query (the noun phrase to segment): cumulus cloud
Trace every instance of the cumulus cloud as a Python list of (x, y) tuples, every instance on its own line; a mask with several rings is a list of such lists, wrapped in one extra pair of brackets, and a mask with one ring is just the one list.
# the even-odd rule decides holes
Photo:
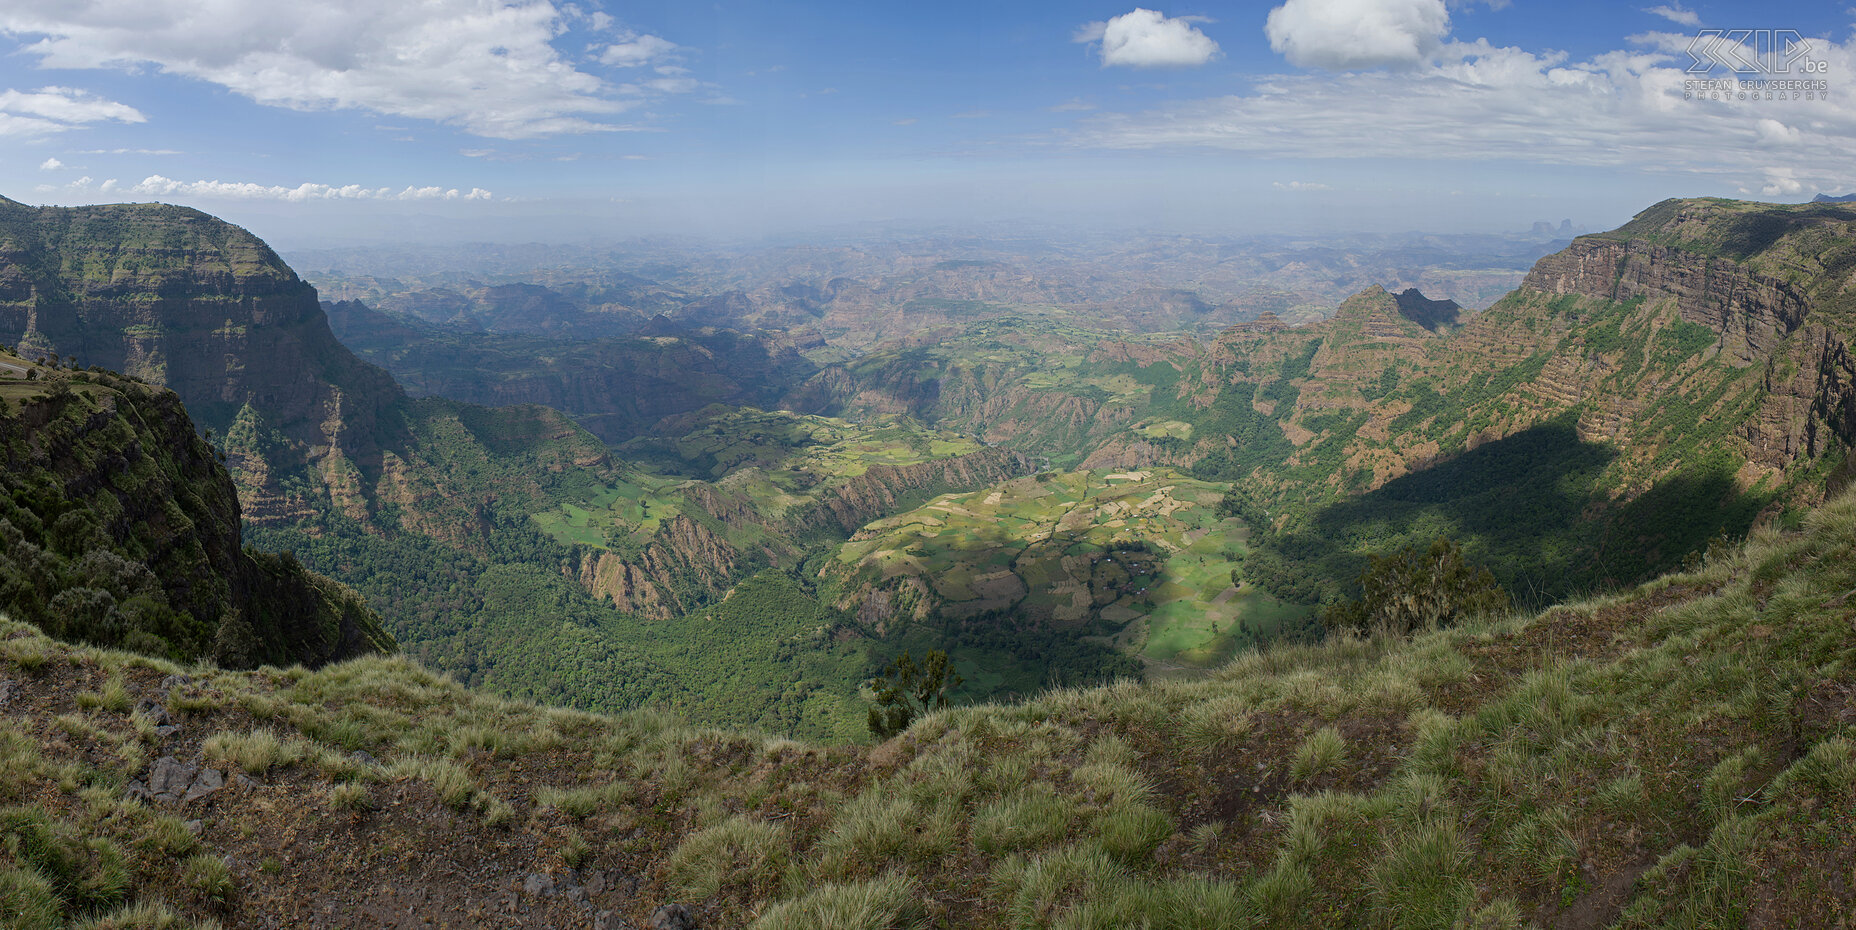
[[(20, 38), (45, 67), (65, 69), (146, 67), (214, 83), (263, 104), (306, 110), (355, 108), (453, 125), (482, 137), (519, 138), (614, 129), (611, 119), (639, 101), (621, 99), (600, 76), (578, 68), (551, 43), (581, 14), (543, 0), (427, 0), (418, 4), (343, 0), (283, 4), (238, 0), (202, 4), (194, 0), (15, 0), (0, 5), (0, 32)], [(643, 64), (675, 45), (657, 37), (627, 34), (600, 54), (622, 64)]]
[(1661, 5), (1644, 9), (1645, 12), (1665, 18), (1679, 25), (1692, 26), (1700, 26), (1700, 17), (1696, 12), (1683, 8), (1680, 3), (1665, 5)]
[(54, 157), (48, 157), (39, 166), (40, 170), (45, 171), (57, 170), (63, 168), (64, 164), (58, 159)]
[[(355, 185), (339, 186), (308, 182), (292, 187), (215, 180), (181, 181), (158, 175), (151, 175), (132, 187), (123, 188), (130, 193), (162, 197), (251, 200), (275, 200), (297, 202), (324, 200), (376, 200), (399, 201), (440, 200), (490, 200), (493, 196), (489, 191), (479, 188), (464, 189), (438, 186), (411, 186), (401, 189)], [(116, 186), (113, 179), (102, 186), (106, 190), (114, 190)], [(90, 179), (81, 179), (85, 186)]]
[(1169, 18), (1159, 12), (1137, 7), (1131, 12), (1102, 21), (1087, 24), (1077, 30), (1073, 39), (1080, 43), (1100, 43), (1099, 54), (1103, 66), (1156, 67), (1187, 67), (1203, 65), (1220, 55), (1220, 47), (1193, 24), (1204, 20), (1194, 17)]
[(1317, 182), (1304, 182), (1299, 180), (1286, 182), (1272, 182), (1272, 187), (1278, 190), (1295, 192), (1316, 191), (1324, 191), (1333, 190), (1331, 186)]
[(620, 67), (634, 67), (647, 65), (673, 54), (680, 48), (677, 44), (654, 35), (625, 32), (600, 53), (599, 60), (605, 64)]
[(1269, 13), (1264, 30), (1272, 48), (1297, 66), (1339, 70), (1375, 68), (1415, 68), (1425, 63), (1438, 50), (1449, 31), (1449, 14), (1444, 0), (1289, 0)]
[(104, 122), (137, 123), (145, 122), (145, 117), (135, 108), (77, 89), (49, 85), (29, 93), (10, 89), (0, 93), (0, 136), (39, 137), (83, 127), (89, 124)]
[[(1856, 180), (1856, 99), (1844, 93), (1781, 99), (1688, 99), (1685, 44), (1653, 35), (1637, 38), (1644, 44), (1575, 62), (1562, 53), (1493, 46), (1485, 41), (1441, 43), (1430, 63), (1401, 71), (1371, 70), (1322, 75), (1288, 74), (1259, 77), (1245, 93), (1171, 104), (1146, 112), (1097, 114), (1061, 134), (1077, 145), (1110, 149), (1198, 148), (1237, 152), (1261, 158), (1306, 159), (1381, 157), (1486, 161), (1512, 165), (1592, 166), (1713, 178), (1715, 183), (1774, 196), (1817, 190), (1847, 190)], [(1832, 75), (1856, 73), (1856, 40), (1841, 44), (1813, 38), (1813, 54)], [(1777, 162), (1788, 166), (1783, 173), (1767, 170)]]

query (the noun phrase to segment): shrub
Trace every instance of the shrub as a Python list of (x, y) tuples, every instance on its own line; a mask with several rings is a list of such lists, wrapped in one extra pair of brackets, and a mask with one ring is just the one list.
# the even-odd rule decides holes
[(1469, 563), (1456, 542), (1439, 537), (1424, 551), (1411, 546), (1389, 557), (1374, 556), (1360, 580), (1364, 593), (1361, 601), (1331, 605), (1323, 612), (1323, 623), (1332, 629), (1349, 629), (1365, 633), (1382, 632), (1407, 635), (1418, 630), (1446, 626), (1468, 616), (1508, 609), (1510, 599), (1488, 570)]
[(882, 670), (872, 684), (876, 695), (875, 706), (869, 710), (868, 725), (870, 732), (879, 739), (886, 739), (903, 731), (919, 714), (947, 706), (950, 693), (964, 681), (954, 670), (946, 653), (937, 649), (928, 653), (923, 663), (918, 666), (908, 652), (904, 652)]

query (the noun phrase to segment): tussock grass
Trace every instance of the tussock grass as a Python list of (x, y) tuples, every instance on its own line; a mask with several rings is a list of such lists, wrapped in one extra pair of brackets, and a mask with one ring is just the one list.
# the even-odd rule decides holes
[(745, 899), (755, 891), (771, 888), (785, 868), (791, 840), (784, 825), (736, 816), (691, 835), (680, 844), (669, 860), (668, 873), (674, 887), (693, 900), (722, 896)]
[(253, 776), (263, 775), (275, 768), (294, 765), (316, 755), (316, 748), (300, 736), (282, 738), (271, 729), (255, 729), (242, 734), (218, 734), (206, 740), (201, 747), (202, 754), (209, 760), (234, 766)]
[(188, 857), (182, 866), (181, 879), (185, 886), (206, 897), (222, 902), (230, 900), (236, 890), (231, 871), (225, 860), (217, 856), (202, 853)]
[(1344, 762), (1346, 754), (1346, 744), (1338, 729), (1330, 726), (1320, 728), (1309, 736), (1297, 750), (1290, 770), (1296, 778), (1306, 780), (1325, 774), (1338, 767)]
[(893, 873), (866, 881), (849, 883), (825, 883), (791, 900), (774, 906), (751, 924), (752, 930), (908, 930), (925, 925), (915, 893), (915, 882), (906, 876)]
[(102, 687), (96, 691), (81, 691), (74, 698), (79, 707), (86, 709), (98, 709), (112, 713), (125, 714), (130, 711), (133, 702), (120, 675), (111, 675)]
[(361, 813), (373, 810), (377, 806), (372, 796), (371, 788), (363, 784), (348, 782), (330, 786), (327, 793), (327, 801), (331, 810), (336, 811)]

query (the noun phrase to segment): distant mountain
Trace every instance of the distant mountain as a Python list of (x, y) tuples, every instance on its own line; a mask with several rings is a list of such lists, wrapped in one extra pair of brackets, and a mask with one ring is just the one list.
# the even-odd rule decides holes
[(1819, 193), (1813, 198), (1812, 203), (1847, 203), (1856, 202), (1856, 193), (1835, 196)]
[(354, 300), (322, 304), (336, 335), (360, 356), (384, 367), (414, 395), (435, 395), (484, 405), (541, 404), (569, 414), (603, 441), (617, 443), (639, 436), (665, 417), (688, 413), (712, 404), (767, 407), (818, 369), (792, 348), (773, 339), (727, 331), (691, 331), (660, 316), (646, 323), (642, 334), (622, 336), (593, 336), (586, 332), (486, 332), (471, 325), (438, 325), (410, 315), (382, 313)]

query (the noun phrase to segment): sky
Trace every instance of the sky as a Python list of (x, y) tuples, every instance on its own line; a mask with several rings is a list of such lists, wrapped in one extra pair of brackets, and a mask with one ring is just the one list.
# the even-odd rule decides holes
[[(1708, 195), (1791, 202), (1856, 188), (1856, 8), (1833, 4), (1583, 2), (1579, 0), (1311, 0), (1136, 6), (1129, 2), (742, 3), (509, 0), (0, 0), (0, 194), (34, 205), (153, 201), (191, 205), (242, 224), (284, 248), (387, 241), (578, 241), (636, 236), (802, 237), (829, 231), (1054, 229), (1201, 234), (1511, 230), (1542, 220), (1608, 229), (1663, 197)], [(1764, 81), (1765, 92), (1713, 100), (1704, 79)]]

